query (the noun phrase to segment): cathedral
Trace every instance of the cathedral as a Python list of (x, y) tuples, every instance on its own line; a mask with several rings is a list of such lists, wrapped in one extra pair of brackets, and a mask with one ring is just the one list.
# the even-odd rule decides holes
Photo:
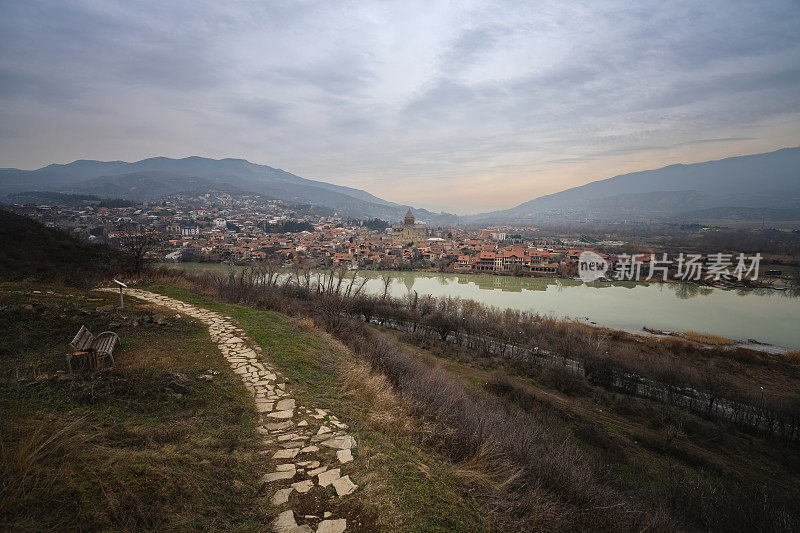
[(393, 226), (394, 238), (395, 242), (406, 243), (418, 242), (424, 240), (427, 234), (427, 226), (422, 223), (416, 223), (414, 216), (410, 209), (405, 216), (403, 226)]

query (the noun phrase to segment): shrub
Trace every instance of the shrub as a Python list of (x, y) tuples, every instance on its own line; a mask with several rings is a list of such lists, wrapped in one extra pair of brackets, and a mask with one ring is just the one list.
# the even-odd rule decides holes
[(704, 344), (724, 346), (735, 344), (735, 341), (724, 337), (705, 333), (700, 333), (693, 331), (687, 331), (683, 333), (684, 337), (692, 341)]
[(542, 370), (541, 381), (545, 384), (568, 395), (575, 396), (586, 396), (589, 392), (589, 386), (586, 379), (573, 369), (562, 365), (547, 366)]

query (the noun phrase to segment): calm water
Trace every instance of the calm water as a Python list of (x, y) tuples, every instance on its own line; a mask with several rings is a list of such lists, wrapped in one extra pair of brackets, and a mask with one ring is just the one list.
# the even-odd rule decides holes
[[(656, 284), (621, 282), (584, 284), (580, 281), (545, 278), (519, 278), (503, 276), (412, 272), (392, 272), (391, 295), (400, 297), (410, 291), (437, 296), (450, 296), (471, 299), (501, 308), (535, 311), (543, 315), (584, 320), (609, 328), (638, 331), (643, 327), (677, 331), (690, 330), (718, 335), (743, 341), (750, 339), (787, 348), (800, 348), (800, 294), (796, 291), (776, 291), (769, 289), (748, 289), (726, 290), (686, 284)], [(232, 267), (218, 264), (183, 263), (170, 265), (192, 271), (203, 270), (227, 271)], [(381, 272), (361, 272), (360, 276), (368, 276), (367, 290), (374, 293), (382, 293)]]

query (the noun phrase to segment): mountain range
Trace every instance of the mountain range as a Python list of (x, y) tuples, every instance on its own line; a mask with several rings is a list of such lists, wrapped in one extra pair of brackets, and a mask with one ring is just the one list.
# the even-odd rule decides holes
[(800, 206), (800, 147), (783, 149), (763, 154), (733, 157), (695, 164), (677, 164), (657, 169), (623, 174), (531, 200), (510, 209), (463, 217), (470, 222), (488, 222), (582, 220), (607, 221), (632, 220), (699, 220), (709, 215), (724, 215), (723, 210), (760, 210), (759, 214), (800, 219), (795, 212)]
[(251, 163), (242, 159), (212, 159), (194, 156), (181, 159), (155, 157), (135, 162), (80, 160), (67, 164), (54, 164), (32, 171), (7, 168), (0, 170), (0, 195), (36, 190), (85, 194), (107, 197), (141, 200), (154, 200), (168, 194), (195, 192), (219, 191), (260, 194), (273, 198), (296, 203), (310, 203), (326, 206), (335, 210), (341, 215), (359, 218), (376, 217), (392, 221), (401, 220), (410, 207), (418, 219), (435, 224), (452, 224), (457, 217), (389, 202), (362, 190), (303, 178), (283, 170)]
[(529, 223), (579, 221), (663, 220), (696, 222), (706, 220), (800, 220), (800, 147), (760, 154), (734, 157), (701, 163), (672, 165), (658, 169), (623, 174), (536, 198), (509, 209), (461, 217), (393, 203), (362, 190), (304, 178), (282, 170), (240, 159), (212, 159), (194, 156), (181, 159), (155, 157), (135, 162), (79, 160), (68, 164), (53, 164), (36, 170), (0, 169), (0, 195), (36, 190), (95, 195), (100, 197), (151, 200), (170, 194), (193, 192), (222, 191), (259, 194), (289, 202), (317, 204), (331, 208), (343, 215), (357, 218), (376, 217), (391, 221), (400, 221), (410, 207), (417, 219), (436, 225), (448, 225), (460, 222), (481, 224), (522, 222)]

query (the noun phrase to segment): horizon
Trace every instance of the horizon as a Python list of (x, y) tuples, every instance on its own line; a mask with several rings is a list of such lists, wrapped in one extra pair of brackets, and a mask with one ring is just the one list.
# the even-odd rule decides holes
[(645, 4), (630, 7), (624, 3), (518, 6), (477, 2), (456, 7), (436, 2), (415, 5), (383, 3), (273, 6), (195, 4), (143, 5), (84, 2), (67, 6), (45, 1), (5, 6), (0, 28), (0, 159), (6, 167), (39, 168), (53, 161), (84, 159), (136, 161), (154, 154), (179, 158), (201, 153), (213, 158), (231, 156), (283, 169), (302, 177), (362, 189), (387, 200), (438, 211), (469, 213), (492, 211), (597, 180), (637, 171), (772, 151), (799, 144), (800, 42), (800, 14), (792, 2), (773, 1), (765, 3)]
[[(182, 157), (156, 156), (145, 157), (141, 159), (128, 161), (119, 159), (111, 160), (79, 158), (65, 163), (51, 163), (35, 168), (17, 170), (35, 171), (52, 166), (63, 166), (82, 161), (110, 163), (123, 163), (130, 164), (153, 159), (162, 159), (179, 160), (196, 158), (213, 160), (217, 161), (228, 160), (242, 161), (261, 166), (265, 166), (289, 173), (295, 174), (289, 169), (274, 167), (266, 163), (261, 163), (238, 157), (221, 157), (217, 158), (197, 155), (195, 154)], [(561, 189), (519, 202), (515, 204), (489, 210), (472, 212), (446, 211), (428, 207), (423, 205), (417, 205), (376, 195), (383, 200), (395, 203), (403, 206), (407, 205), (416, 209), (426, 209), (431, 211), (459, 216), (469, 216), (509, 209), (532, 200), (567, 190)], [(626, 174), (659, 170), (668, 166), (687, 165), (712, 162), (734, 157), (743, 157), (761, 155), (786, 150), (799, 149), (800, 146), (786, 146), (769, 152), (746, 154), (705, 161), (696, 161), (680, 163), (675, 163), (656, 168), (648, 168), (606, 177), (599, 177), (575, 186), (577, 187), (614, 178)], [(314, 180), (315, 177), (299, 176), (297, 177)], [(362, 189), (366, 192), (373, 194), (370, 190)], [(12, 167), (0, 167), (0, 169), (8, 169)]]

